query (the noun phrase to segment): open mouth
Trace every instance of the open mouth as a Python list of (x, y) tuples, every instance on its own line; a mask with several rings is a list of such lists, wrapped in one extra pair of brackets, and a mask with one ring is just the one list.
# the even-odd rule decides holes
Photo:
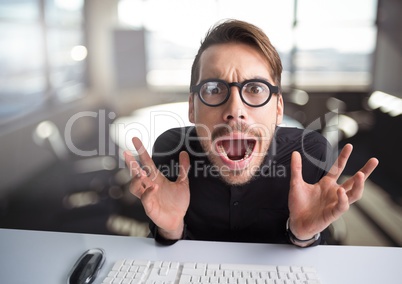
[(222, 157), (226, 159), (234, 162), (247, 160), (253, 152), (254, 148), (256, 144), (256, 139), (221, 139), (216, 142), (216, 148), (218, 152)]

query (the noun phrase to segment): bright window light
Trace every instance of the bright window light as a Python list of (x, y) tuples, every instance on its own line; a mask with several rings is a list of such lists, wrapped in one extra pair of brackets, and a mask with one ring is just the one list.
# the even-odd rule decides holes
[(78, 46), (74, 46), (71, 51), (71, 58), (75, 61), (80, 61), (84, 60), (87, 56), (87, 49), (86, 47), (81, 45), (76, 45)]
[(55, 5), (60, 8), (65, 10), (72, 11), (76, 11), (80, 10), (83, 6), (83, 0), (55, 0)]
[(402, 114), (402, 99), (384, 92), (378, 91), (374, 91), (371, 95), (368, 101), (368, 104), (370, 108), (375, 109), (380, 109), (382, 112), (387, 113), (391, 116), (394, 117)]

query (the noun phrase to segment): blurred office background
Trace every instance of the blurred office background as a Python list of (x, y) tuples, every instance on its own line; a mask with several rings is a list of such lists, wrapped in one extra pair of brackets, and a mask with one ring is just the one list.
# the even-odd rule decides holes
[(187, 113), (182, 104), (166, 106), (165, 112), (150, 112), (149, 107), (187, 101), (191, 64), (201, 40), (210, 26), (221, 19), (236, 18), (256, 24), (266, 32), (280, 53), (284, 65), (283, 80), (286, 118), (304, 127), (321, 131), (338, 150), (346, 143), (353, 143), (355, 149), (342, 179), (354, 173), (372, 156), (379, 158), (380, 166), (368, 180), (364, 198), (352, 207), (349, 212), (332, 226), (331, 244), (402, 246), (402, 129), (402, 2), (398, 0), (252, 0), (246, 1), (212, 0), (0, 0), (0, 227), (7, 228), (144, 236), (148, 235), (147, 220), (139, 201), (128, 192), (130, 176), (121, 157), (122, 149), (133, 149), (129, 142), (132, 135), (156, 136), (156, 128), (172, 126), (169, 117), (180, 125), (188, 123), (182, 118)]

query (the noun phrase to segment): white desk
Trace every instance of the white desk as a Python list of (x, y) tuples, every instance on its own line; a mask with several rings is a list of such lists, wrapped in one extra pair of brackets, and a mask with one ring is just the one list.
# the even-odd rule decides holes
[(402, 284), (402, 248), (371, 247), (323, 246), (304, 249), (300, 249), (290, 245), (251, 244), (226, 243), (191, 241), (180, 241), (173, 246), (163, 247), (156, 244), (153, 239), (128, 237), (28, 231), (0, 229), (0, 283), (32, 283), (48, 284), (66, 283), (68, 272), (80, 255), (87, 249), (98, 247), (103, 248), (106, 253), (106, 261), (95, 283), (101, 283), (106, 274), (116, 260), (126, 258), (165, 260), (243, 263), (298, 265), (311, 265), (315, 266), (323, 284), (383, 284)]

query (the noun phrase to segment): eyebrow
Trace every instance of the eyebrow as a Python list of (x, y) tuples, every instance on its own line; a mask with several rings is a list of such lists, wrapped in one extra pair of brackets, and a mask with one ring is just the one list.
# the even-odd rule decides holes
[[(250, 80), (257, 79), (266, 81), (273, 85), (275, 85), (273, 81), (272, 83), (268, 78), (260, 76), (253, 76), (255, 77), (250, 77), (240, 81), (237, 81), (237, 83), (241, 83), (245, 81)], [(205, 79), (201, 79), (197, 84), (201, 83), (200, 82), (212, 80), (221, 80), (225, 81), (229, 83), (232, 83), (219, 77), (209, 77)]]

